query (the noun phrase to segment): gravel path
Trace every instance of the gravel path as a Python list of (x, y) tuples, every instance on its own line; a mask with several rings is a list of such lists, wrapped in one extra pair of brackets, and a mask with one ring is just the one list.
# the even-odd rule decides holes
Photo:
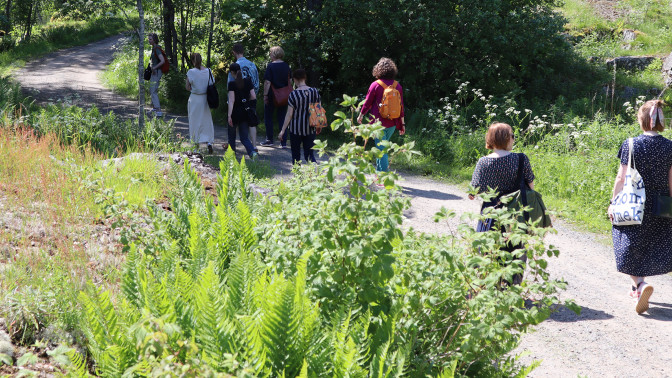
[[(560, 248), (560, 257), (550, 261), (549, 268), (553, 276), (566, 279), (569, 289), (559, 295), (563, 299), (573, 298), (583, 310), (580, 316), (563, 309), (555, 313), (532, 333), (525, 336), (517, 352), (529, 352), (521, 361), (542, 360), (541, 365), (530, 375), (534, 377), (574, 377), (578, 375), (593, 377), (672, 377), (672, 296), (672, 276), (655, 276), (648, 280), (655, 288), (651, 309), (641, 317), (635, 314), (633, 301), (628, 297), (629, 283), (627, 277), (616, 272), (611, 243), (608, 237), (584, 232), (562, 221), (554, 220), (557, 234), (548, 236), (547, 242)], [(60, 51), (28, 64), (16, 76), (25, 90), (42, 103), (64, 99), (80, 105), (96, 104), (104, 111), (113, 111), (124, 117), (132, 117), (137, 108), (134, 102), (119, 96), (104, 88), (98, 79), (99, 72), (111, 59), (114, 48), (121, 43), (123, 37), (117, 36), (89, 45)], [(447, 233), (455, 230), (458, 222), (457, 218), (448, 225), (434, 223), (432, 219), (434, 213), (444, 206), (461, 214), (467, 212), (478, 212), (480, 204), (476, 201), (468, 201), (463, 188), (404, 173), (401, 183), (413, 206), (406, 213), (406, 225), (420, 231), (434, 233)], [(266, 160), (283, 176), (291, 170), (289, 150), (259, 147), (261, 158)], [(221, 145), (226, 139), (225, 127), (216, 126), (216, 152), (221, 153)], [(175, 120), (179, 132), (185, 133), (187, 122), (185, 116), (167, 115)]]

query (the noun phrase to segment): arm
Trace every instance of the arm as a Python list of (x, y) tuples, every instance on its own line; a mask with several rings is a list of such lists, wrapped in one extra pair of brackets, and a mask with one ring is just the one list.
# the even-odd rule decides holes
[(362, 123), (364, 115), (369, 112), (369, 111), (373, 105), (376, 95), (375, 91), (378, 86), (379, 85), (375, 82), (370, 85), (366, 98), (361, 110), (360, 114), (357, 119), (358, 123)]
[(397, 83), (398, 90), (400, 94), (401, 108), (401, 112), (400, 116), (401, 120), (401, 127), (399, 130), (399, 135), (404, 135), (405, 133), (405, 109), (403, 95), (403, 89), (399, 83)]
[(235, 100), (235, 92), (233, 91), (229, 91), (228, 94), (228, 123), (230, 127), (233, 127), (232, 114), (233, 109)]
[(616, 194), (620, 192), (623, 187), (628, 166), (626, 165), (621, 165), (615, 180), (609, 207), (608, 208), (607, 212), (610, 219), (613, 219), (612, 210), (612, 203)]
[(256, 100), (256, 95), (255, 90), (253, 87), (250, 91), (249, 98), (249, 100)]
[(264, 80), (264, 89), (263, 93), (264, 95), (263, 99), (265, 104), (268, 104), (268, 96), (271, 84), (269, 80)]
[(284, 134), (293, 116), (294, 108), (290, 105), (288, 108), (282, 129), (279, 134), (279, 136), (278, 136), (280, 140), (284, 140)]
[(191, 83), (190, 83), (189, 79), (188, 75), (185, 81), (185, 87), (187, 91), (191, 91), (192, 89)]

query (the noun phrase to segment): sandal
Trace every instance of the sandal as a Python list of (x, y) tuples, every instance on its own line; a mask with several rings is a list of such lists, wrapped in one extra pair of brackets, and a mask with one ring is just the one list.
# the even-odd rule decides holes
[(638, 284), (636, 292), (637, 294), (637, 303), (635, 309), (638, 314), (641, 314), (649, 309), (649, 300), (654, 291), (654, 287), (642, 281)]

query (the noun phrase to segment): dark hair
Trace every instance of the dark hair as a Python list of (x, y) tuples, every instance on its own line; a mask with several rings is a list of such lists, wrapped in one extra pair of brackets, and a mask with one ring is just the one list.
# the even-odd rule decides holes
[(154, 43), (158, 45), (159, 39), (158, 40), (158, 35), (155, 33), (149, 33), (149, 36), (151, 36), (154, 42)]
[(201, 68), (202, 64), (202, 58), (200, 54), (198, 53), (192, 53), (191, 56), (191, 60), (194, 66), (195, 67), (199, 69)]
[(397, 76), (398, 70), (396, 64), (391, 59), (383, 57), (378, 62), (373, 68), (372, 73), (373, 76), (378, 79), (393, 79)]
[(229, 71), (234, 78), (235, 84), (238, 89), (242, 89), (244, 86), (244, 82), (242, 74), (240, 68), (239, 64), (235, 63), (231, 63), (229, 67)]
[(244, 54), (244, 48), (242, 44), (238, 43), (237, 43), (235, 44), (234, 44), (232, 49), (234, 53), (242, 55)]
[(490, 125), (486, 133), (485, 139), (486, 143), (485, 147), (492, 150), (496, 149), (500, 149), (504, 150), (507, 148), (510, 141), (513, 135), (513, 131), (510, 125), (503, 123), (497, 122)]
[(307, 72), (303, 69), (300, 68), (293, 71), (293, 75), (292, 75), (295, 80), (305, 80), (307, 76), (306, 73)]

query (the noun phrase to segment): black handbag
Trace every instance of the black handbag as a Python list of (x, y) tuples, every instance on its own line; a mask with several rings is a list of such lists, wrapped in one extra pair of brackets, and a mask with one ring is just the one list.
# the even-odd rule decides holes
[(209, 83), (206, 91), (207, 99), (208, 104), (211, 109), (215, 109), (218, 108), (219, 104), (219, 95), (216, 87), (215, 86), (215, 81), (212, 75), (212, 73), (210, 69), (209, 71), (209, 76), (211, 80), (212, 78), (212, 84)]
[(653, 204), (653, 212), (654, 216), (666, 218), (672, 218), (672, 197), (661, 195), (657, 195)]
[(144, 72), (144, 80), (148, 81), (151, 79), (152, 73), (151, 66), (151, 62), (147, 67)]
[(246, 114), (248, 126), (251, 127), (255, 127), (259, 124), (259, 120), (258, 116), (256, 112), (256, 100), (249, 100), (243, 99), (242, 102), (244, 110)]

